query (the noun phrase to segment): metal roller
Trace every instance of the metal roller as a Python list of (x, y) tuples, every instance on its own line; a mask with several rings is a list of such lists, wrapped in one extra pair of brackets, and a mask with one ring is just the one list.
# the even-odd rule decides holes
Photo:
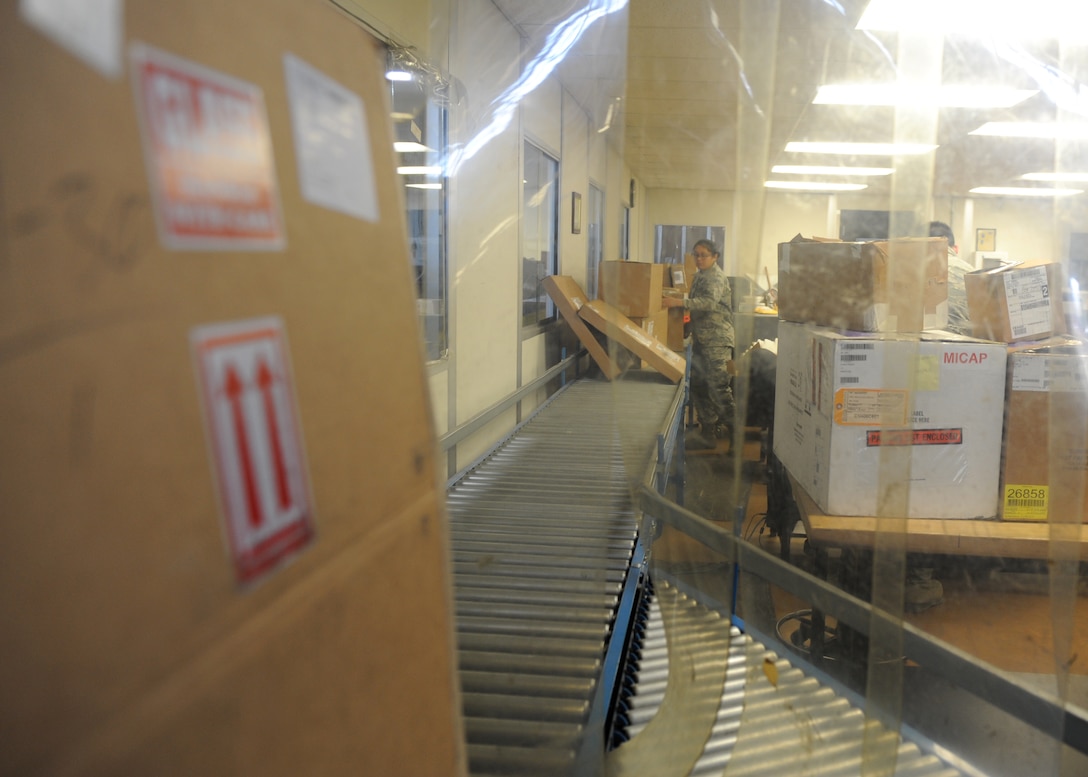
[[(806, 775), (846, 777), (863, 773), (862, 744), (866, 737), (898, 737), (876, 720), (867, 720), (863, 712), (845, 698), (732, 626), (728, 640), (721, 639), (721, 621), (697, 602), (681, 595), (683, 606), (705, 612), (706, 617), (685, 618), (677, 628), (705, 630), (705, 634), (687, 632), (671, 635), (674, 642), (681, 636), (694, 661), (726, 661), (727, 670), (719, 708), (708, 740), (690, 775), (728, 775), (732, 777), (769, 777), (796, 772), (800, 766)], [(661, 709), (667, 689), (668, 656), (665, 628), (656, 600), (651, 604), (637, 662), (631, 671), (630, 696), (621, 700), (622, 723), (615, 739), (619, 748), (631, 745)], [(963, 773), (933, 753), (924, 752), (917, 744), (899, 739), (893, 774), (897, 777), (951, 777)], [(773, 664), (776, 681), (772, 683), (763, 670), (766, 663)], [(819, 740), (818, 750), (810, 743)]]
[(656, 457), (658, 436), (676, 411), (678, 387), (662, 382), (635, 382), (621, 390), (605, 381), (580, 380), (566, 387), (509, 438), (448, 487), (447, 499), (452, 553), (456, 629), (470, 772), (474, 775), (570, 774), (586, 736), (587, 717), (601, 681), (605, 656), (636, 547), (638, 526), (630, 492)]

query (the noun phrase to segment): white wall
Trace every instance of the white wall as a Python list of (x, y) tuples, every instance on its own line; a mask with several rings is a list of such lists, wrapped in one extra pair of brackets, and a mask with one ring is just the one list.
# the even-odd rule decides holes
[[(860, 195), (840, 196), (823, 194), (766, 192), (758, 258), (731, 256), (734, 230), (746, 227), (734, 223), (732, 193), (657, 189), (646, 190), (647, 211), (643, 233), (647, 251), (652, 252), (654, 227), (659, 224), (699, 224), (726, 226), (725, 265), (729, 274), (755, 275), (761, 285), (765, 285), (764, 269), (768, 270), (773, 282), (777, 282), (777, 246), (797, 235), (837, 238), (840, 209), (890, 209), (887, 199)], [(957, 238), (961, 254), (968, 262), (973, 259), (976, 228), (993, 228), (997, 230), (997, 250), (1007, 252), (1012, 260), (1042, 259), (1065, 262), (1070, 232), (1088, 231), (1088, 203), (1078, 198), (1056, 201), (1021, 198), (959, 198), (935, 200), (927, 217), (950, 223)]]
[(428, 0), (332, 0), (333, 4), (341, 7), (349, 14), (362, 20), (380, 34), (402, 45), (411, 44), (423, 52), (431, 51), (430, 29), (432, 18), (442, 18), (443, 14), (435, 13), (437, 6)]
[[(560, 274), (571, 276), (585, 289), (587, 257), (587, 233), (585, 221), (588, 203), (590, 131), (588, 116), (565, 90), (562, 99), (562, 134), (559, 242)], [(581, 195), (582, 227), (580, 234), (572, 233), (572, 195), (576, 192)]]
[(725, 192), (660, 189), (646, 189), (642, 198), (646, 204), (641, 239), (645, 252), (645, 260), (652, 261), (654, 246), (654, 232), (657, 225), (718, 226), (726, 227), (726, 245), (722, 247), (723, 259), (727, 274), (734, 275), (735, 263), (730, 246), (730, 237), (733, 227), (733, 194)]
[[(546, 370), (545, 336), (539, 335), (522, 340), (520, 264), (521, 249), (522, 143), (527, 138), (561, 159), (559, 248), (560, 272), (586, 282), (586, 230), (575, 236), (571, 231), (571, 192), (581, 193), (586, 208), (591, 178), (605, 193), (604, 258), (617, 255), (621, 196), (625, 201), (630, 174), (616, 150), (590, 126), (589, 117), (553, 75), (517, 104), (505, 97), (527, 63), (523, 39), (489, 0), (332, 0), (397, 44), (412, 46), (422, 58), (451, 77), (450, 144), (454, 161), (449, 184), (448, 237), (450, 342), (449, 359), (428, 365), (436, 431), (440, 436), (477, 416)], [(470, 463), (510, 430), (518, 419), (513, 409), (458, 447), (458, 468)], [(544, 399), (543, 393), (522, 403), (523, 416)], [(632, 234), (632, 245), (638, 245), (641, 236)]]
[[(451, 324), (450, 374), (453, 401), (449, 421), (452, 427), (463, 423), (516, 390), (518, 382), (517, 359), (520, 324), (519, 224), (521, 139), (518, 110), (503, 100), (503, 92), (517, 79), (521, 48), (520, 37), (489, 0), (463, 0), (451, 25), (450, 65), (453, 76), (464, 85), (464, 97), (450, 108), (450, 146), (464, 155), (451, 174), (449, 198), (449, 241)], [(458, 467), (470, 462), (514, 424), (513, 411), (459, 447)]]
[(764, 271), (769, 272), (773, 283), (777, 283), (777, 261), (779, 244), (790, 240), (798, 234), (808, 237), (838, 237), (838, 216), (835, 198), (824, 195), (796, 194), (785, 192), (768, 192), (765, 197), (765, 212), (758, 261), (745, 269), (758, 277), (758, 282), (761, 287), (766, 285)]

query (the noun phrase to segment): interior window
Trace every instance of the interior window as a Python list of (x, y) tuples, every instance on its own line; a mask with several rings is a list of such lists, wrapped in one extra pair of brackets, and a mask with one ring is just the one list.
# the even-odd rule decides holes
[(399, 180), (403, 187), (411, 262), (416, 282), (417, 308), (427, 359), (432, 362), (448, 356), (448, 295), (446, 246), (447, 182), (442, 164), (448, 141), (448, 108), (445, 97), (449, 85), (438, 71), (422, 62), (410, 51), (403, 49), (389, 49), (387, 78), (390, 88), (395, 150), (397, 154)]

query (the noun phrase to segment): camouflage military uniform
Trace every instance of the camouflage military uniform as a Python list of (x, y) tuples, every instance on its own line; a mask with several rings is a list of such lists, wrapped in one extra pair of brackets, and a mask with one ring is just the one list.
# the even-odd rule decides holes
[(733, 358), (735, 343), (731, 288), (727, 277), (719, 265), (715, 264), (695, 274), (685, 307), (691, 314), (692, 353), (690, 390), (692, 402), (698, 420), (707, 435), (720, 425), (732, 427), (735, 411), (730, 375), (727, 370), (727, 362)]

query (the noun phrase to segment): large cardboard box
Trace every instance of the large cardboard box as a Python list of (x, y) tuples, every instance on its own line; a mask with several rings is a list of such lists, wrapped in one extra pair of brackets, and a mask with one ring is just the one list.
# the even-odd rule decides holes
[(672, 350), (682, 352), (686, 350), (685, 339), (685, 325), (686, 311), (682, 308), (668, 308), (666, 345)]
[(779, 272), (778, 313), (781, 319), (860, 332), (917, 332), (945, 327), (948, 321), (947, 282), (947, 244), (944, 238), (899, 239), (890, 241), (848, 242), (806, 239), (798, 235), (792, 242), (779, 244)]
[(1001, 518), (1013, 521), (1048, 521), (1068, 523), (1088, 522), (1088, 367), (1088, 354), (1083, 343), (1057, 338), (1048, 343), (1010, 348), (1008, 356), (1008, 381), (1001, 497)]
[[(653, 315), (641, 318), (632, 318), (631, 321), (642, 329), (647, 335), (664, 344), (672, 350), (676, 350), (669, 346), (668, 339), (669, 317), (670, 309), (664, 308)], [(650, 366), (648, 363), (643, 366)]]
[(666, 287), (685, 293), (689, 291), (697, 268), (694, 264), (694, 258), (691, 259), (692, 265), (690, 268), (686, 265), (682, 264), (674, 264), (666, 265), (667, 269), (665, 275)]
[(619, 261), (603, 261), (599, 267), (599, 298), (608, 303), (625, 316), (639, 318), (650, 316), (662, 309), (661, 301), (665, 280), (666, 265), (641, 262)]
[(611, 380), (618, 376), (622, 371), (618, 363), (610, 354), (579, 315), (579, 310), (587, 301), (587, 295), (571, 276), (546, 276), (542, 282), (545, 289), (559, 310), (564, 320), (570, 327), (607, 379)]
[(650, 336), (639, 326), (607, 303), (600, 300), (593, 300), (579, 308), (579, 315), (589, 324), (630, 351), (647, 364), (673, 382), (679, 382), (685, 375), (686, 359), (655, 338)]
[(965, 279), (969, 319), (975, 336), (1007, 343), (1028, 340), (1040, 340), (1067, 332), (1061, 290), (1063, 285), (1061, 264), (1046, 262), (1027, 262), (967, 273)]
[(906, 496), (906, 517), (948, 519), (997, 517), (1006, 355), (1005, 346), (958, 336), (879, 334), (847, 336), (833, 330), (784, 321), (779, 323), (774, 436), (774, 453), (826, 514), (864, 516), (891, 514), (898, 506), (882, 500), (881, 494)]
[[(0, 267), (0, 624), (0, 774), (139, 775), (459, 774), (465, 770), (453, 639), (447, 527), (387, 110), (384, 49), (331, 5), (278, 0), (190, 1), (179, 7), (148, 0), (128, 0), (112, 36), (86, 33), (79, 13), (48, 13), (55, 4), (0, 4), (0, 194), (4, 220)], [(369, 159), (366, 175), (352, 179), (344, 194), (372, 194), (354, 216), (304, 196), (291, 105), (305, 108), (317, 131), (334, 110), (338, 140)], [(289, 95), (287, 73), (302, 74), (313, 92)], [(87, 64), (87, 49), (117, 63), (116, 71)]]
[(645, 333), (663, 343), (667, 343), (668, 335), (669, 309), (663, 309), (649, 316), (638, 318), (631, 318), (631, 321), (641, 328)]

